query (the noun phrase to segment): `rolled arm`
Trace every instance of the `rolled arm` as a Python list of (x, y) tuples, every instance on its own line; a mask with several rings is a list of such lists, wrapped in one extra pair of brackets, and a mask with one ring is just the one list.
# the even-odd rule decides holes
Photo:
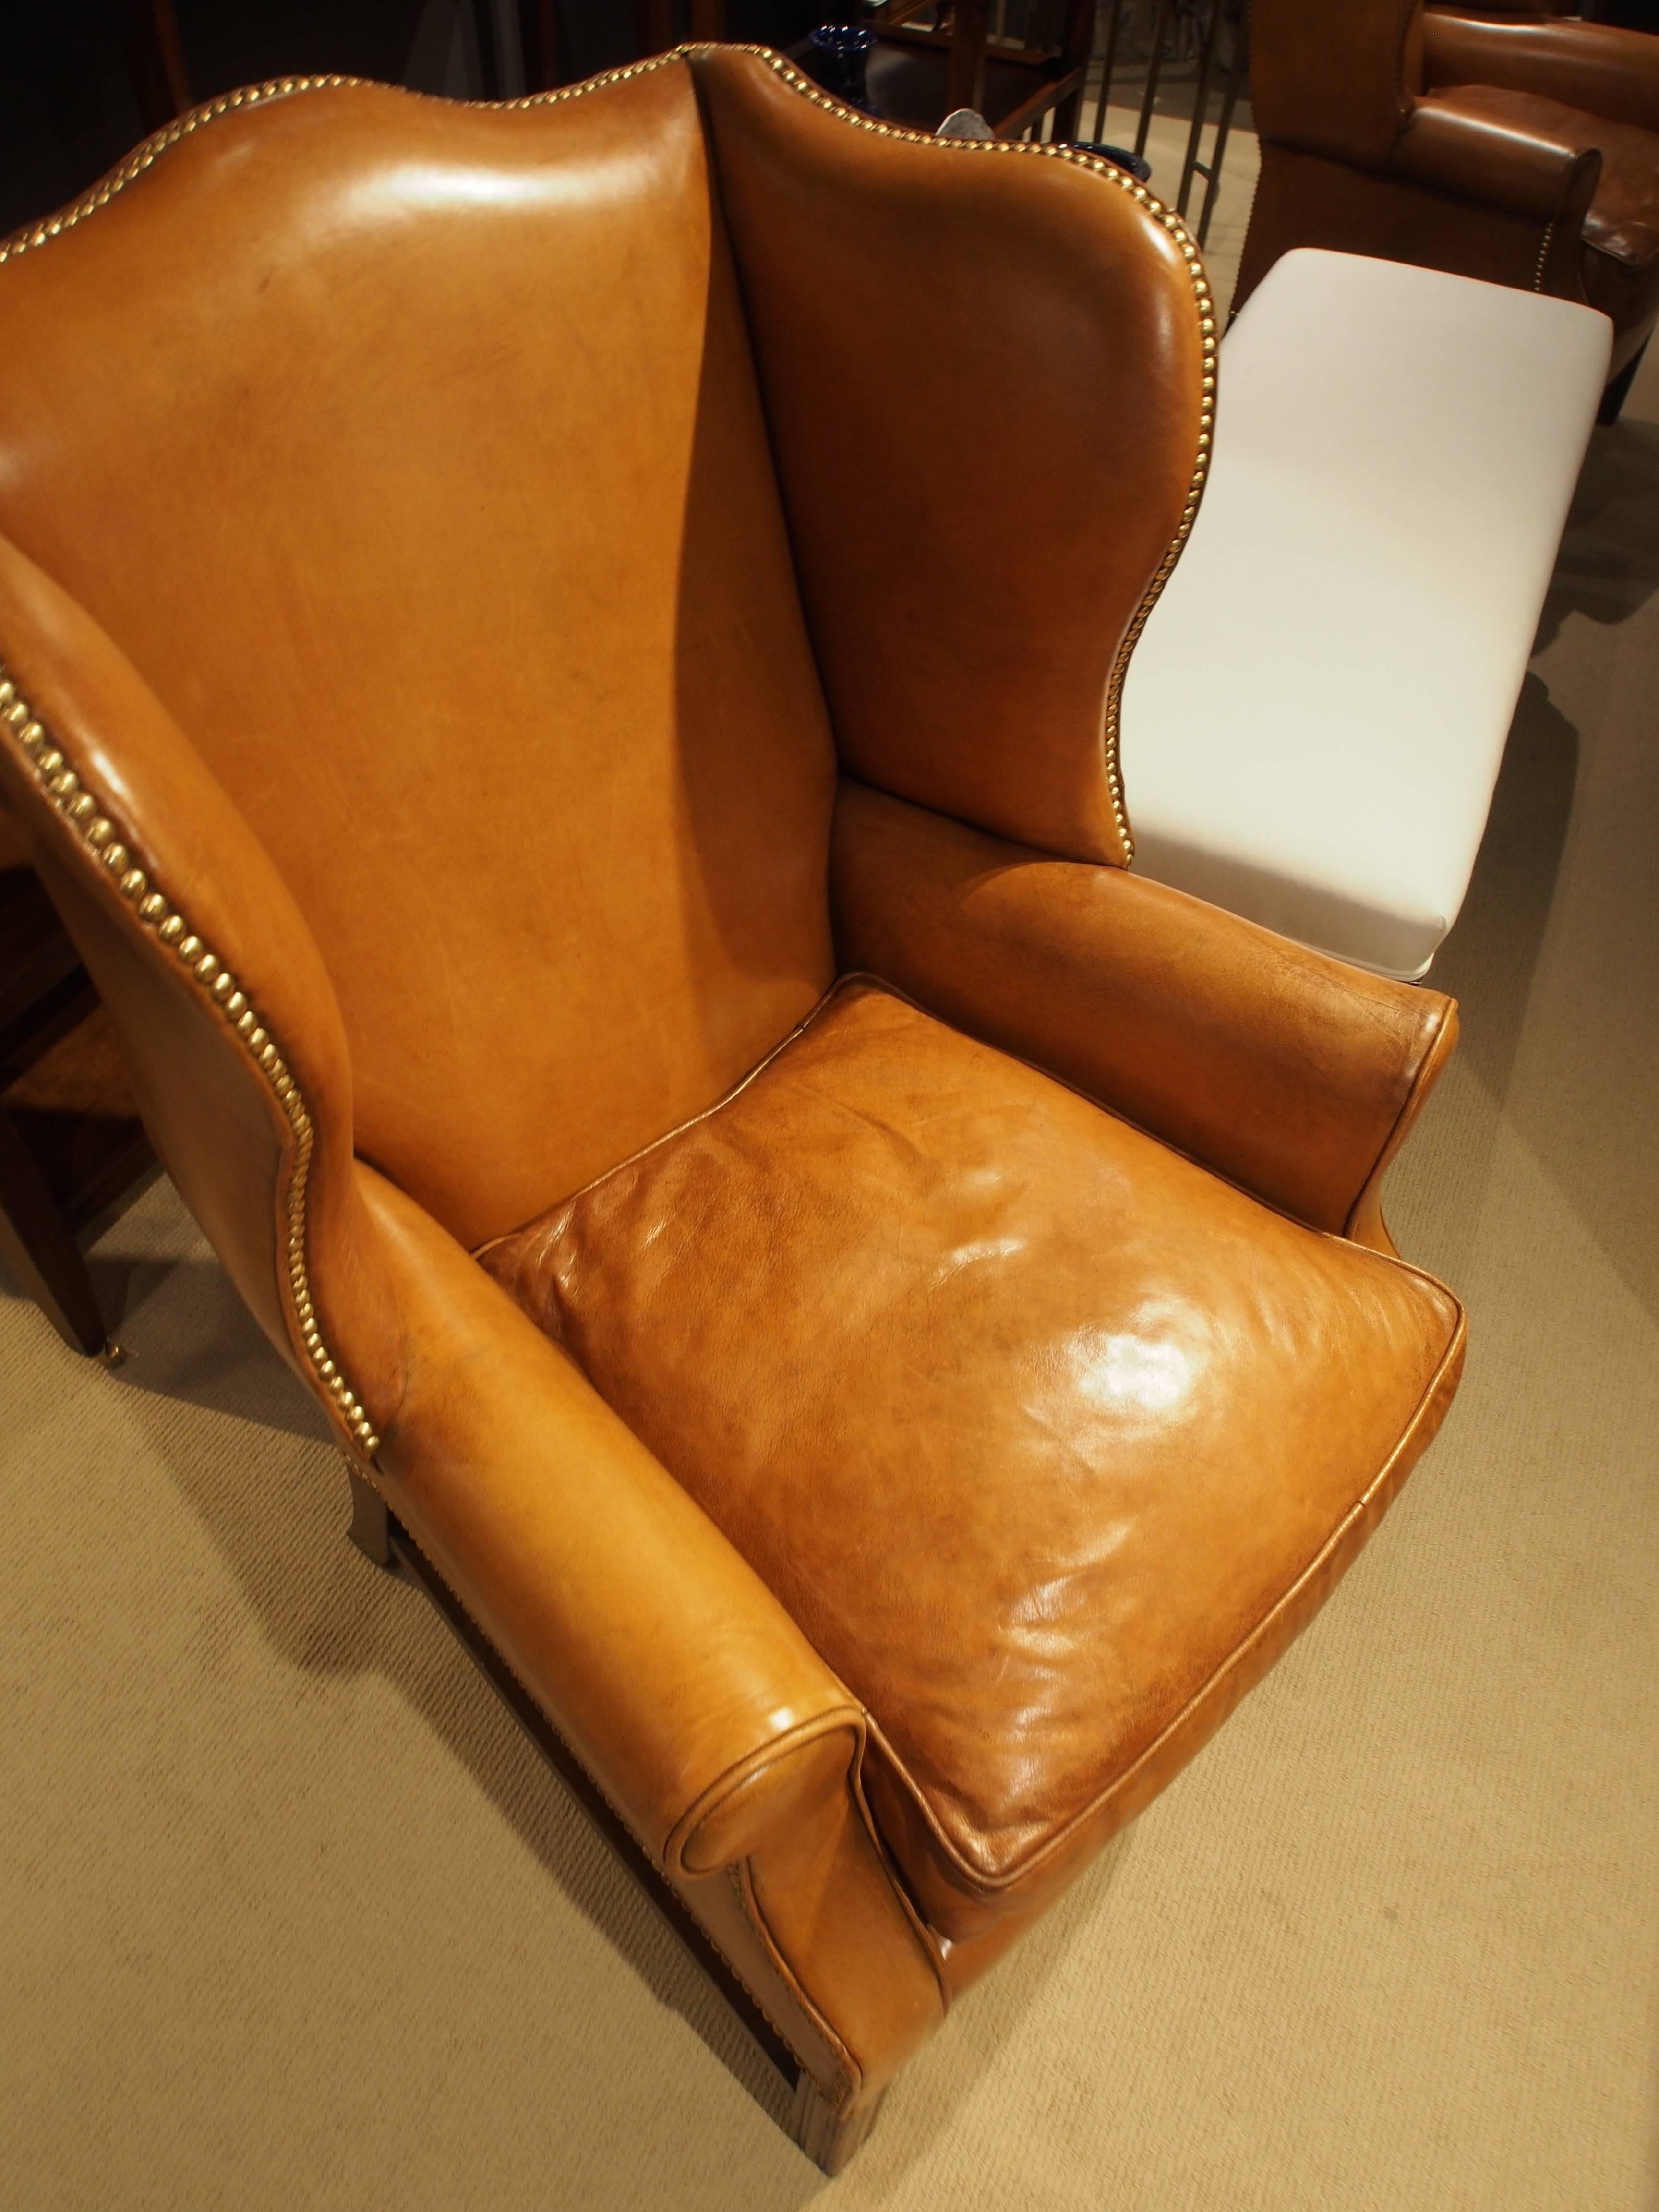
[(642, 1844), (674, 1875), (702, 1876), (742, 1860), (808, 1802), (845, 1787), (864, 1738), (864, 1713), (741, 1556), (558, 1350), (425, 1210), (371, 1170), (358, 1168), (365, 1204), (383, 1239), (402, 1322), (406, 1382), (403, 1402), (383, 1437), (375, 1479), (382, 1493)]
[(1479, 88), (1429, 94), (1416, 103), (1394, 149), (1392, 167), (1413, 182), (1546, 223), (1583, 217), (1594, 196), (1601, 167), (1599, 152), (1575, 149), (1504, 112), (1501, 94), (1494, 98)]
[(1553, 100), (1583, 112), (1659, 132), (1659, 36), (1616, 26), (1555, 18), (1507, 22), (1429, 9), (1424, 18), (1425, 79), (1429, 88), (1461, 85), (1493, 86)]
[(1389, 1249), (1376, 1198), (1382, 1176), (1454, 1045), (1456, 1008), (1444, 995), (1366, 975), (1171, 889), (1114, 868), (1055, 860), (858, 786), (842, 784), (832, 851), (832, 894), (842, 964), (877, 973), (955, 1025), (1046, 1069), (1115, 1111), (1311, 1225)]

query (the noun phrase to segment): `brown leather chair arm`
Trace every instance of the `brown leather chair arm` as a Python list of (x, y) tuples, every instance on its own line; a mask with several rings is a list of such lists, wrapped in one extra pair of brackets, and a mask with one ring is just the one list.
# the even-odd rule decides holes
[(641, 1841), (673, 1873), (702, 1876), (739, 1861), (807, 1802), (845, 1787), (863, 1740), (864, 1714), (784, 1609), (699, 1507), (474, 1259), (413, 1200), (361, 1165), (359, 1188), (386, 1251), (403, 1329), (407, 1389), (381, 1443), (375, 1480), (392, 1506)]
[(0, 648), (8, 690), (0, 710), (0, 791), (112, 1018), (155, 1149), (261, 1327), (326, 1407), (347, 1449), (363, 1454), (400, 1389), (395, 1312), (352, 1173), (352, 1076), (339, 1006), (315, 941), (284, 883), (247, 823), (146, 683), (97, 623), (46, 574), (0, 538)]
[(1477, 83), (1547, 98), (1590, 115), (1659, 132), (1659, 36), (1608, 24), (1558, 19), (1501, 21), (1429, 9), (1424, 18), (1425, 76), (1428, 88)]
[(1395, 147), (1391, 164), (1396, 173), (1417, 183), (1545, 223), (1559, 222), (1588, 210), (1599, 179), (1601, 157), (1594, 151), (1582, 151), (1542, 134), (1522, 121), (1507, 117), (1492, 96), (1450, 91), (1429, 94), (1416, 103)]
[(1125, 1117), (1309, 1224), (1389, 1249), (1376, 1201), (1381, 1176), (1449, 1054), (1456, 1035), (1455, 1006), (1442, 994), (1366, 975), (1177, 891), (1117, 869), (1053, 860), (853, 784), (842, 787), (830, 865), (838, 948), (846, 967), (870, 969), (959, 1028), (1042, 1066)]

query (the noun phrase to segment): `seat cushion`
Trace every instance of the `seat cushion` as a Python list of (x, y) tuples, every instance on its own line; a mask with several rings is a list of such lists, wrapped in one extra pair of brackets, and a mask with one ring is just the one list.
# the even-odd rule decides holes
[(1346, 960), (1398, 977), (1423, 975), (1458, 914), (1476, 858), (1574, 488), (1609, 366), (1607, 323), (1582, 306), (1398, 262), (1304, 248), (1284, 254), (1248, 301), (1223, 344), (1214, 466), (1188, 546), (1146, 625), (1127, 674), (1122, 712), (1122, 770), (1139, 871)]
[(961, 1035), (867, 980), (850, 979), (731, 1097), (482, 1256), (753, 1564), (872, 1716), (866, 1784), (878, 1824), (930, 1919), (948, 1936), (971, 1936), (1053, 1881), (1165, 1781), (1316, 1607), (1434, 1428), (1455, 1378), (1462, 1316), (1446, 1291), (1404, 1265), (1293, 1224), (1041, 1073)]

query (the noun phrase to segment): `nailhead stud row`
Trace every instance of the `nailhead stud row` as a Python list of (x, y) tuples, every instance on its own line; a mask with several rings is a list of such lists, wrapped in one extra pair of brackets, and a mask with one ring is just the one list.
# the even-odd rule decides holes
[(307, 1360), (363, 1455), (371, 1458), (380, 1444), (369, 1416), (347, 1383), (322, 1338), (310, 1292), (306, 1257), (306, 1197), (314, 1139), (311, 1116), (292, 1074), (235, 977), (137, 865), (113, 822), (101, 810), (9, 672), (0, 666), (0, 724), (47, 795), (111, 878), (141, 927), (154, 936), (194, 978), (242, 1044), (278, 1101), (294, 1136), (295, 1155), (287, 1199), (287, 1269), (295, 1313)]
[[(1186, 502), (1174, 538), (1133, 617), (1114, 662), (1107, 686), (1103, 736), (1109, 793), (1126, 861), (1133, 858), (1133, 842), (1123, 794), (1120, 757), (1121, 700), (1131, 653), (1191, 532), (1208, 468), (1213, 427), (1217, 343), (1214, 304), (1198, 249), (1181, 219), (1125, 171), (1070, 146), (1007, 140), (946, 140), (887, 124), (845, 106), (768, 48), (751, 45), (739, 48), (763, 59), (792, 90), (838, 121), (881, 137), (925, 145), (957, 155), (1024, 155), (1060, 160), (1092, 173), (1122, 191), (1168, 233), (1187, 265), (1199, 314), (1202, 350), (1200, 435)], [(317, 90), (363, 87), (365, 80), (331, 75), (283, 78), (235, 91), (194, 110), (142, 145), (124, 163), (59, 215), (17, 233), (0, 246), (0, 263), (49, 242), (100, 209), (174, 145), (204, 125), (240, 108)], [(689, 45), (572, 86), (514, 100), (478, 105), (514, 110), (558, 104), (652, 72), (708, 47)]]

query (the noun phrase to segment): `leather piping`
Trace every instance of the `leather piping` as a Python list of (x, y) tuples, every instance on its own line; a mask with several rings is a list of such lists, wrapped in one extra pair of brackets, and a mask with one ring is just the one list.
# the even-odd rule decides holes
[[(836, 120), (878, 136), (958, 155), (1015, 155), (1061, 161), (1100, 177), (1125, 193), (1165, 229), (1186, 263), (1199, 318), (1202, 363), (1196, 454), (1180, 522), (1119, 647), (1108, 678), (1100, 734), (1108, 790), (1124, 866), (1133, 862), (1134, 846), (1123, 790), (1119, 752), (1121, 702), (1130, 656), (1191, 532), (1208, 472), (1215, 412), (1217, 330), (1213, 300), (1197, 246), (1181, 219), (1127, 173), (1073, 147), (1034, 142), (947, 140), (878, 121), (839, 103), (769, 47), (744, 44), (732, 48), (761, 58), (789, 88)], [(49, 242), (95, 212), (148, 170), (161, 155), (198, 130), (239, 109), (322, 89), (398, 90), (413, 100), (434, 98), (349, 76), (288, 76), (234, 91), (195, 109), (148, 140), (106, 176), (54, 217), (25, 226), (0, 245), (0, 264)], [(502, 112), (557, 104), (620, 83), (712, 49), (697, 41), (568, 87), (507, 100), (463, 104)]]
[(129, 847), (19, 690), (16, 681), (0, 666), (0, 720), (31, 773), (94, 862), (100, 863), (139, 923), (192, 975), (212, 1009), (219, 1014), (276, 1101), (293, 1140), (285, 1197), (286, 1271), (295, 1329), (318, 1388), (348, 1432), (356, 1452), (367, 1460), (380, 1448), (373, 1422), (334, 1359), (319, 1330), (310, 1291), (306, 1248), (306, 1198), (315, 1133), (310, 1113), (291, 1072), (234, 975), (134, 860)]
[[(944, 1831), (933, 1809), (873, 1715), (868, 1721), (870, 1736), (880, 1741), (894, 1776), (908, 1793), (943, 1857), (963, 1879), (964, 1893), (988, 1902), (1000, 1898), (1062, 1855), (1079, 1831), (1109, 1812), (1115, 1800), (1132, 1792), (1135, 1781), (1219, 1684), (1244, 1662), (1255, 1646), (1271, 1633), (1306, 1583), (1318, 1577), (1354, 1523), (1363, 1518), (1379, 1493), (1386, 1492), (1391, 1473), (1461, 1362), (1468, 1331), (1461, 1304), (1453, 1334), (1394, 1448), (1363, 1494), (1344, 1516), (1296, 1580), (1226, 1655), (1159, 1734), (1120, 1775), (1046, 1837), (994, 1872), (974, 1863)], [(1401, 1260), (1387, 1262), (1431, 1283), (1435, 1279)]]
[(729, 1870), (735, 1892), (746, 1917), (783, 1984), (799, 2004), (845, 2073), (846, 2086), (836, 2107), (843, 2115), (855, 2100), (863, 2085), (863, 2071), (853, 2053), (805, 1990), (771, 1930), (754, 1892), (750, 1859), (746, 1859)]
[(782, 1762), (797, 1751), (838, 1734), (846, 1734), (853, 1740), (848, 1767), (854, 1766), (862, 1756), (866, 1717), (862, 1707), (851, 1700), (799, 1723), (766, 1741), (733, 1762), (708, 1784), (674, 1824), (662, 1849), (664, 1867), (689, 1879), (704, 1878), (732, 1862), (722, 1859), (703, 1863), (695, 1859), (702, 1828), (740, 1787)]

